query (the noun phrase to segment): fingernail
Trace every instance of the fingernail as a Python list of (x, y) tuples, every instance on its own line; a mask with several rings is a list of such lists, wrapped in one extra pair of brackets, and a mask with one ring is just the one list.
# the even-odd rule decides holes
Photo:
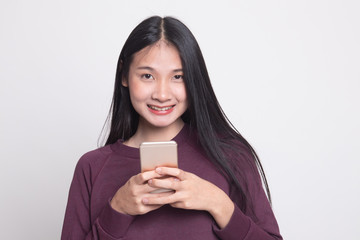
[(141, 201), (145, 204), (149, 203), (148, 202), (148, 199), (146, 198), (145, 198)]
[(151, 179), (147, 181), (149, 182), (147, 183), (151, 184), (153, 180)]
[(156, 172), (159, 174), (161, 174), (161, 168), (156, 168)]

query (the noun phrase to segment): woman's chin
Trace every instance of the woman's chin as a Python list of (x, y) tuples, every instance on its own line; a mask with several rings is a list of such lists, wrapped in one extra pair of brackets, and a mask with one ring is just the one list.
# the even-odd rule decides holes
[(148, 126), (150, 126), (154, 128), (168, 128), (166, 127), (173, 128), (171, 127), (177, 128), (183, 125), (182, 119), (181, 118), (175, 119), (177, 120), (169, 119), (162, 119), (157, 118), (155, 119), (151, 119), (150, 121), (146, 121)]

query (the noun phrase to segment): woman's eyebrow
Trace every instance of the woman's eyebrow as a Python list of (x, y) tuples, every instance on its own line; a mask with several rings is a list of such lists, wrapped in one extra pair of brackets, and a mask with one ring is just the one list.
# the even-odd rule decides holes
[[(147, 66), (140, 66), (135, 69), (142, 70), (148, 70), (153, 72), (156, 71), (154, 68)], [(177, 69), (174, 69), (173, 71), (174, 73), (181, 72), (184, 70), (181, 68)]]
[(155, 69), (151, 67), (147, 66), (141, 66), (136, 68), (139, 70), (144, 70), (155, 71)]

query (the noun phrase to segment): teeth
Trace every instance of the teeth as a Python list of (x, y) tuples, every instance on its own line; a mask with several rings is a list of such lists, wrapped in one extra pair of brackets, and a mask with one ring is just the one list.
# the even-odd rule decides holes
[(166, 111), (172, 108), (174, 106), (165, 107), (161, 108), (154, 106), (148, 105), (151, 109), (159, 111)]

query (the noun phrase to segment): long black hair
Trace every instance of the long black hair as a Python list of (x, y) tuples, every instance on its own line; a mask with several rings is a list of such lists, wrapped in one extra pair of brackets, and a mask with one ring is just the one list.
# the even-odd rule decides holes
[(161, 39), (165, 40), (176, 47), (181, 58), (188, 103), (188, 108), (182, 117), (183, 121), (190, 125), (190, 129), (195, 129), (200, 143), (209, 158), (214, 164), (218, 166), (223, 175), (227, 178), (236, 194), (241, 209), (244, 211), (249, 207), (252, 211), (251, 203), (246, 185), (244, 185), (245, 175), (242, 170), (233, 159), (235, 154), (252, 166), (256, 166), (260, 173), (270, 202), (271, 198), (266, 178), (259, 159), (251, 145), (245, 140), (228, 119), (219, 104), (212, 87), (203, 56), (196, 40), (189, 29), (181, 22), (175, 18), (169, 17), (163, 18), (156, 16), (147, 19), (142, 22), (132, 31), (124, 45), (119, 57), (116, 74), (115, 85), (112, 103), (108, 119), (110, 122), (110, 130), (105, 145), (111, 144), (115, 142), (119, 139), (126, 140), (135, 134), (138, 126), (139, 116), (132, 106), (130, 99), (128, 88), (122, 86), (122, 80), (128, 78), (129, 68), (134, 54), (144, 48), (157, 42)]

